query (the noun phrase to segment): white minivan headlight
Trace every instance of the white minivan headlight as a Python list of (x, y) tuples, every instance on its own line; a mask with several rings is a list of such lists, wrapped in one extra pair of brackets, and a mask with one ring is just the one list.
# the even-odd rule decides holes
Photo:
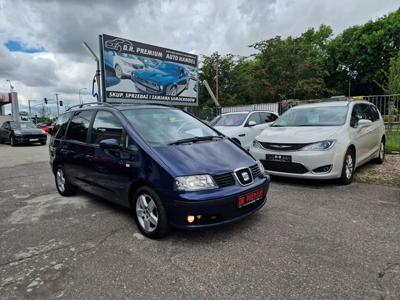
[(327, 150), (331, 148), (332, 148), (335, 143), (335, 140), (327, 140), (323, 141), (310, 144), (300, 149), (300, 150), (309, 151), (314, 151)]
[(212, 189), (218, 188), (217, 184), (214, 182), (213, 178), (209, 175), (194, 175), (192, 176), (184, 176), (176, 177), (175, 180), (175, 189), (178, 191), (196, 191)]
[(253, 140), (252, 146), (255, 148), (262, 149), (263, 149), (263, 148), (260, 142), (256, 140)]

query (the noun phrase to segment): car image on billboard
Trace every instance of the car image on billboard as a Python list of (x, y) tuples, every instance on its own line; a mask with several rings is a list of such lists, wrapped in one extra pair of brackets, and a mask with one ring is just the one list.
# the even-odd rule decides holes
[(138, 102), (142, 101), (159, 102), (171, 104), (197, 105), (197, 89), (198, 85), (197, 70), (197, 56), (192, 54), (158, 47), (141, 43), (103, 35), (103, 48), (104, 80), (107, 97), (107, 101), (112, 102)]

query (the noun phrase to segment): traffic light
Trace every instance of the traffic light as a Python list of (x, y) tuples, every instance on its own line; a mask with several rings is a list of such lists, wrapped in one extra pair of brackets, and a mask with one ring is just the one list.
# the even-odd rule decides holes
[(63, 101), (61, 99), (59, 102), (60, 107), (61, 106), (63, 106)]
[(47, 98), (44, 98), (45, 105), (46, 104), (48, 104), (48, 102)]

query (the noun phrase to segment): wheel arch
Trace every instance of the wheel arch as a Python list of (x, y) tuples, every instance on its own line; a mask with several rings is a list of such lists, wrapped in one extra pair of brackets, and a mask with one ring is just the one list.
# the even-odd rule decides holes
[(133, 197), (136, 192), (140, 187), (147, 186), (155, 190), (153, 186), (147, 181), (143, 179), (139, 179), (135, 181), (130, 185), (128, 195), (128, 203), (129, 207), (133, 208), (134, 207), (132, 203), (133, 199)]
[(347, 149), (351, 149), (353, 151), (354, 157), (354, 161), (357, 162), (357, 156), (356, 149), (354, 144), (350, 144)]

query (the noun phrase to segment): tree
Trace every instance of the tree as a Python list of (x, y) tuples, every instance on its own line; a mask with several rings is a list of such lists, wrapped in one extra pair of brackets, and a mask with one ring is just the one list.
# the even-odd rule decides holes
[(326, 47), (329, 41), (332, 31), (330, 27), (322, 25), (318, 30), (310, 29), (305, 32), (299, 37), (296, 38), (290, 37), (283, 39), (279, 36), (251, 45), (257, 50), (261, 52), (255, 56), (258, 62), (257, 71), (257, 76), (262, 93), (266, 99), (273, 101), (277, 101), (285, 99), (296, 98), (302, 99), (309, 98), (317, 98), (328, 94), (324, 79), (326, 75)]
[[(363, 25), (354, 26), (345, 30), (329, 43), (327, 50), (329, 56), (327, 62), (329, 75), (326, 79), (327, 85), (341, 94), (347, 94), (348, 83), (351, 79), (351, 95), (362, 95), (379, 94), (383, 93), (382, 86), (386, 86), (387, 78), (385, 75), (389, 68), (390, 59), (397, 54), (400, 48), (400, 9), (375, 21), (370, 21)], [(349, 77), (356, 72), (357, 76), (353, 79)]]
[(395, 57), (391, 58), (390, 63), (389, 71), (388, 80), (387, 86), (385, 90), (386, 94), (400, 94), (400, 50), (398, 53)]

